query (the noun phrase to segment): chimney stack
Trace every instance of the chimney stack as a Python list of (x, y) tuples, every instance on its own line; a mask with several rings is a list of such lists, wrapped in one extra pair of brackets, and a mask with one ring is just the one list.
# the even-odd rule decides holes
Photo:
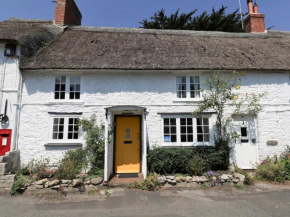
[(74, 0), (57, 0), (56, 3), (55, 13), (54, 24), (60, 26), (79, 25), (81, 25), (82, 15), (79, 9)]
[(245, 27), (245, 32), (248, 33), (265, 33), (266, 29), (265, 28), (265, 15), (259, 13), (258, 6), (255, 0), (255, 4), (253, 7), (253, 0), (247, 0), (248, 6), (248, 16), (246, 17), (244, 21)]

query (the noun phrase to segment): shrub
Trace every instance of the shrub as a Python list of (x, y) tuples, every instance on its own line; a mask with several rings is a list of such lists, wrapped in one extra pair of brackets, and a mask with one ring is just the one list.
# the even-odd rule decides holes
[(262, 163), (261, 164), (257, 166), (256, 174), (257, 178), (267, 181), (285, 182), (284, 173), (284, 168), (282, 164), (277, 160), (277, 156), (272, 159), (269, 158), (269, 156), (266, 160), (262, 161)]
[(87, 162), (86, 158), (85, 157), (85, 153), (83, 149), (81, 148), (77, 148), (79, 149), (67, 151), (64, 156), (64, 157), (60, 162), (56, 171), (55, 176), (60, 179), (71, 179), (69, 180), (76, 178), (77, 174), (79, 174), (84, 166), (86, 166)]
[(286, 161), (285, 166), (285, 176), (287, 180), (290, 180), (290, 159)]
[(188, 168), (187, 170), (190, 175), (202, 175), (203, 173), (207, 168), (206, 169), (206, 164), (204, 160), (200, 156), (196, 155), (195, 155), (189, 160), (188, 164)]
[[(229, 166), (229, 159), (230, 149), (226, 142), (222, 142), (213, 147), (156, 147), (148, 151), (148, 170), (153, 173), (153, 172), (166, 175), (168, 174), (183, 173), (181, 174), (193, 173), (191, 174), (197, 173), (204, 172), (208, 170), (227, 170)], [(202, 163), (197, 163), (198, 159), (202, 159)]]
[(159, 190), (160, 188), (160, 183), (159, 185), (157, 178), (158, 180), (158, 175), (156, 174), (149, 174), (146, 178), (146, 179), (141, 182), (135, 182), (127, 185), (126, 187), (129, 189), (138, 189), (142, 190), (151, 191)]
[(12, 186), (10, 193), (13, 196), (17, 194), (18, 193), (22, 193), (25, 189), (27, 185), (31, 183), (31, 179), (30, 181), (26, 176), (20, 175), (15, 177), (17, 178), (16, 179)]

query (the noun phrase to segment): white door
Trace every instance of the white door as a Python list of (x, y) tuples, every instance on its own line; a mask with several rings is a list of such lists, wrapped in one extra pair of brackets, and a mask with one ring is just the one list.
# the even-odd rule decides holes
[(237, 166), (242, 169), (255, 169), (255, 165), (257, 161), (258, 157), (257, 156), (256, 135), (255, 121), (253, 116), (238, 116), (234, 118), (234, 126), (236, 133), (240, 136), (235, 140), (234, 147), (235, 157), (234, 161)]

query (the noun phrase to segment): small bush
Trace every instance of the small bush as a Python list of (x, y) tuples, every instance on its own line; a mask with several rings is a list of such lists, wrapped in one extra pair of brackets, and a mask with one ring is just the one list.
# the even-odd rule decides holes
[(127, 185), (126, 187), (129, 189), (138, 189), (148, 191), (152, 191), (159, 190), (160, 188), (160, 183), (159, 185), (157, 178), (158, 180), (158, 175), (156, 174), (149, 174), (146, 178), (146, 179), (141, 182), (135, 182)]
[(277, 160), (277, 156), (272, 159), (269, 158), (269, 156), (266, 160), (262, 161), (262, 163), (261, 164), (257, 166), (256, 173), (257, 178), (267, 181), (285, 182), (284, 173), (284, 168), (282, 164)]
[(26, 176), (20, 175), (18, 176), (16, 176), (16, 178), (15, 182), (14, 182), (10, 192), (11, 195), (13, 196), (19, 193), (22, 193), (25, 189), (27, 185), (31, 183), (31, 179), (30, 181)]
[(290, 180), (290, 159), (288, 159), (285, 164), (285, 178), (288, 180)]
[(76, 178), (77, 174), (78, 174), (81, 172), (82, 168), (86, 166), (87, 162), (86, 160), (84, 150), (83, 152), (82, 148), (77, 148), (79, 149), (67, 151), (64, 156), (64, 157), (59, 163), (58, 167), (56, 171), (55, 176), (60, 179), (68, 179), (70, 180)]
[(189, 160), (188, 164), (188, 168), (187, 170), (190, 175), (202, 175), (203, 173), (207, 168), (206, 169), (206, 164), (204, 160), (200, 156), (196, 155), (195, 155)]
[(239, 190), (242, 189), (243, 186), (238, 184), (234, 184), (234, 187)]

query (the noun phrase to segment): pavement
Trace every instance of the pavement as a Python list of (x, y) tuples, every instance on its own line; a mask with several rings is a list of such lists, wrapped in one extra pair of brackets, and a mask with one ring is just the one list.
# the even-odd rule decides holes
[(245, 187), (241, 189), (229, 188), (212, 188), (208, 190), (193, 190), (169, 189), (153, 192), (147, 192), (117, 188), (97, 193), (91, 192), (91, 194), (70, 194), (65, 197), (58, 193), (47, 195), (25, 195), (13, 197), (4, 196), (0, 196), (0, 217), (68, 217), (108, 217), (145, 217), (149, 216), (162, 217), (182, 217), (180, 216), (200, 217), (290, 217), (290, 187), (272, 185), (261, 183), (253, 187)]

